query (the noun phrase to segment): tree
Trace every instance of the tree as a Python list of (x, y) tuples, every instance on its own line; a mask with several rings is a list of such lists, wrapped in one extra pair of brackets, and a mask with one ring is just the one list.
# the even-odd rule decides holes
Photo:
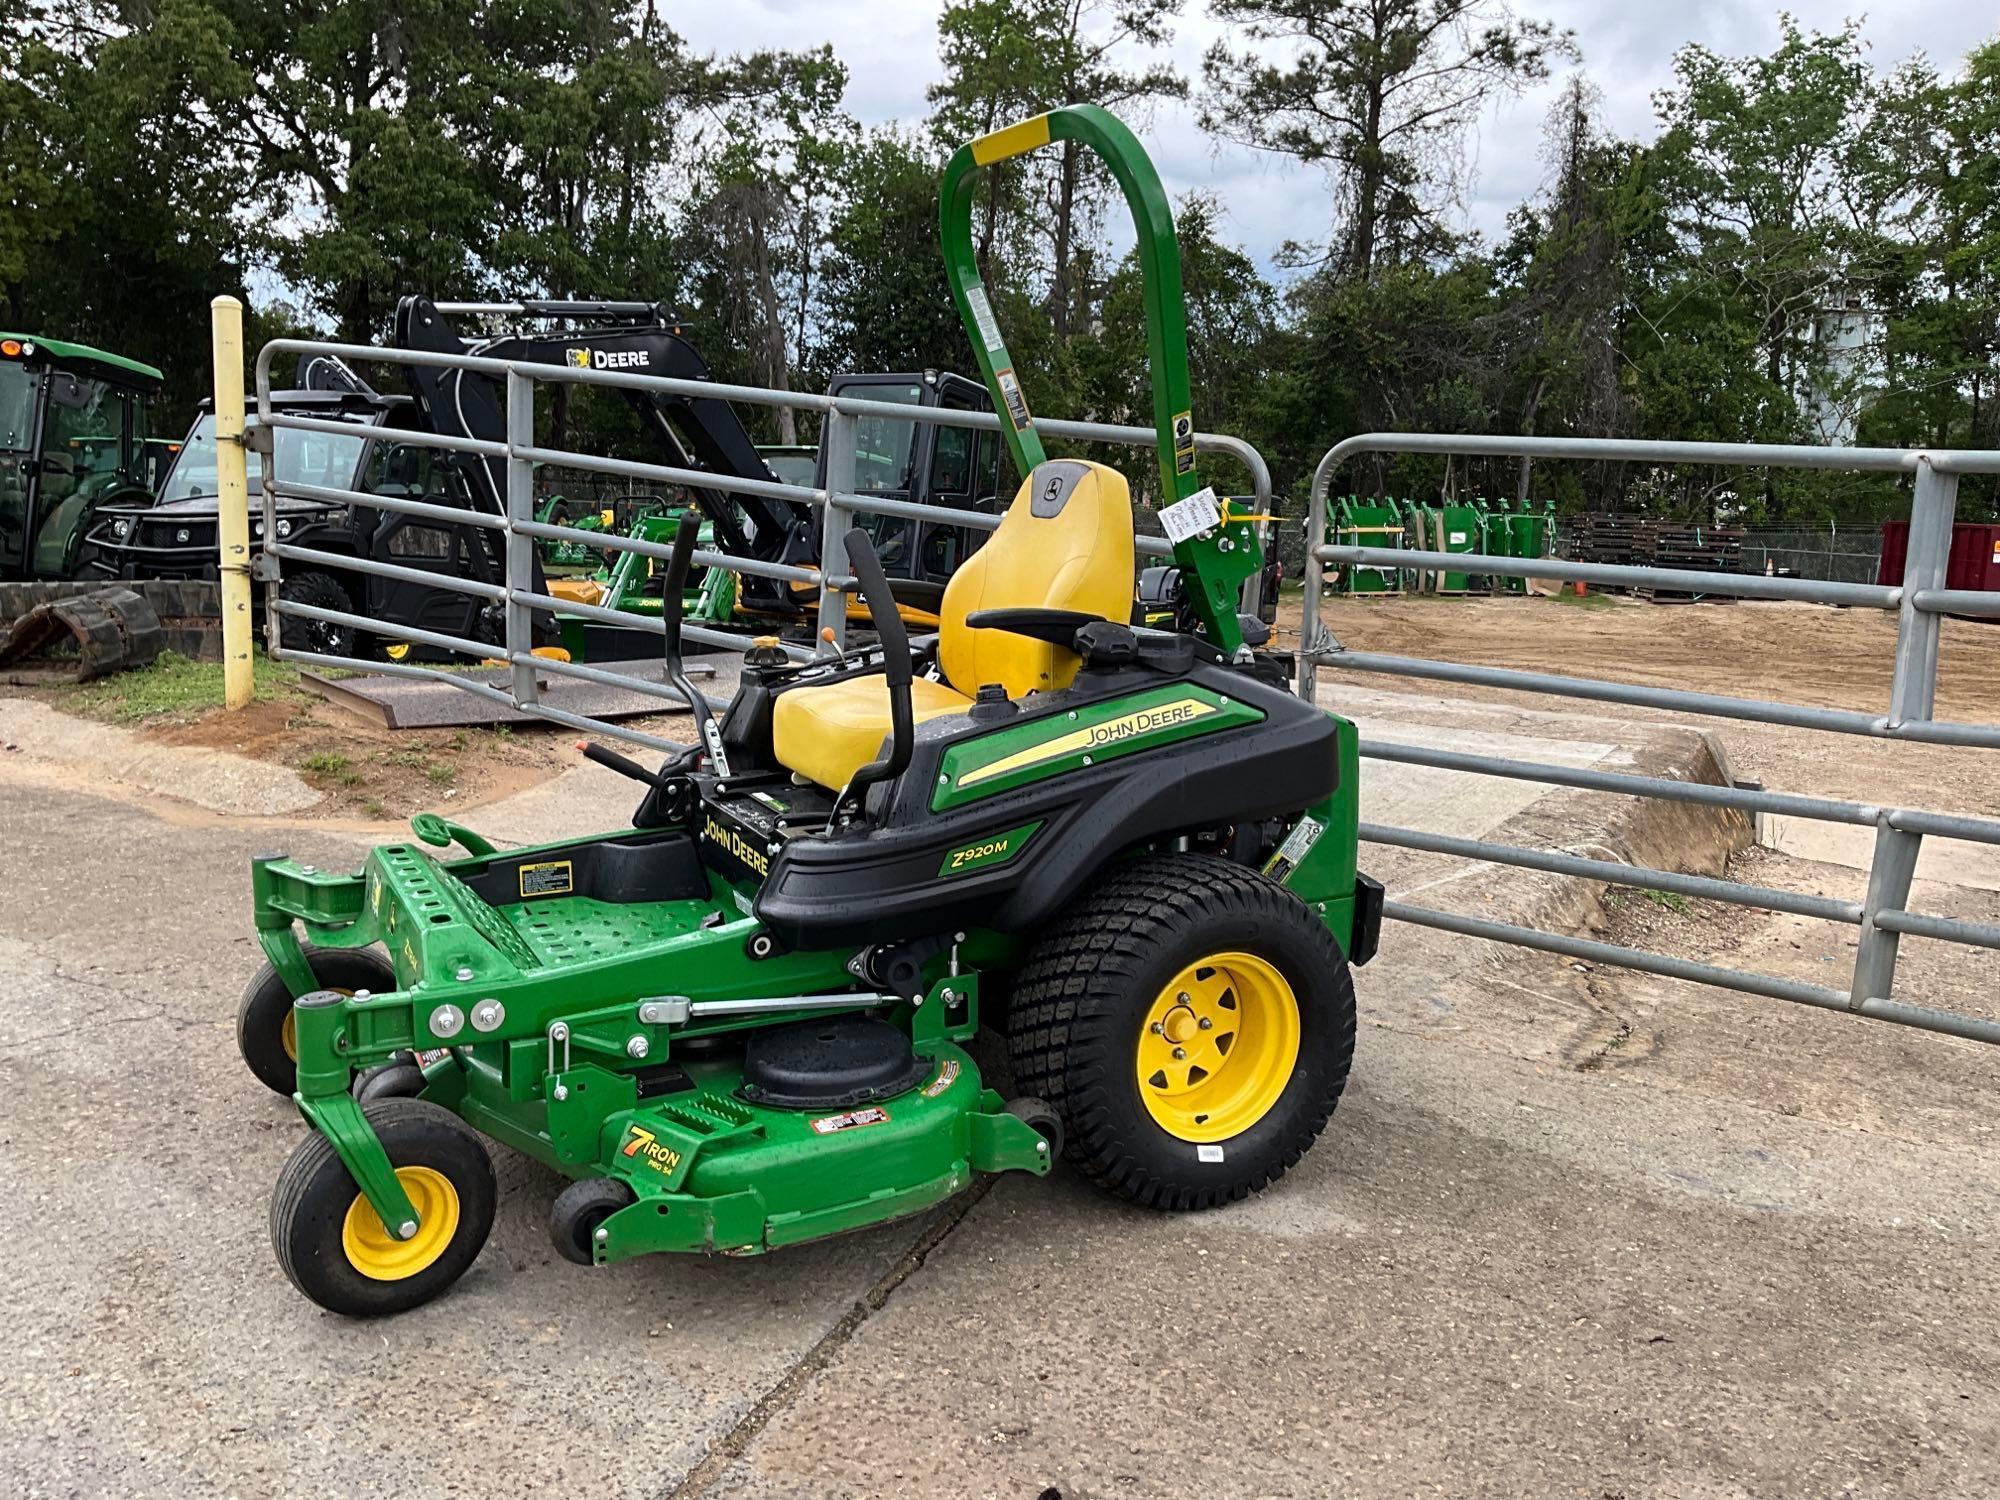
[(1373, 276), (1379, 260), (1406, 261), (1446, 250), (1454, 237), (1439, 212), (1464, 177), (1459, 151), (1464, 133), (1491, 95), (1546, 76), (1552, 59), (1574, 54), (1570, 36), (1545, 22), (1516, 18), (1502, 0), (1211, 0), (1215, 18), (1242, 28), (1253, 42), (1278, 42), (1292, 55), (1275, 60), (1218, 41), (1204, 59), (1203, 128), (1240, 142), (1326, 168), (1344, 221), (1332, 253), (1343, 277)]
[[(1064, 104), (1087, 101), (1115, 110), (1186, 95), (1186, 83), (1167, 65), (1152, 63), (1130, 69), (1120, 66), (1121, 55), (1131, 49), (1152, 50), (1165, 44), (1184, 0), (963, 0), (947, 7), (939, 22), (940, 52), (947, 78), (927, 92), (934, 106), (933, 127), (946, 149), (1015, 121)], [(985, 276), (1007, 208), (1023, 214), (1023, 224), (1041, 225), (1046, 239), (1044, 309), (1058, 344), (1070, 339), (1085, 294), (1083, 263), (1089, 253), (1085, 220), (1110, 179), (1103, 165), (1073, 141), (1061, 141), (1045, 160), (990, 170), (977, 253)]]
[(919, 138), (891, 128), (876, 132), (856, 147), (841, 168), (842, 197), (833, 218), (820, 280), (825, 316), (824, 377), (838, 369), (877, 370), (968, 367), (971, 352), (949, 296), (938, 241), (937, 186), (943, 163)]

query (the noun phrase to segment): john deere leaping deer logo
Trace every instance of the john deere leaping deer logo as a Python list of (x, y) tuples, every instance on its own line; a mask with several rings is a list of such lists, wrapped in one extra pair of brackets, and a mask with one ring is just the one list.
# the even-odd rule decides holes
[(591, 367), (590, 350), (582, 348), (569, 348), (564, 351), (567, 364), (574, 367), (587, 369)]

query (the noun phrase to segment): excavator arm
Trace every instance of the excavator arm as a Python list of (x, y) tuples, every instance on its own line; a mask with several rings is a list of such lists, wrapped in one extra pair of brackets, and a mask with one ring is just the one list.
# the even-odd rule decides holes
[[(398, 303), (394, 329), (397, 347), (557, 366), (574, 366), (688, 380), (708, 380), (707, 364), (655, 303), (527, 301), (516, 305), (524, 319), (564, 319), (574, 326), (559, 332), (513, 332), (472, 344), (461, 339), (447, 317), (430, 299), (412, 296)], [(658, 441), (668, 464), (723, 476), (776, 482), (730, 403), (722, 399), (623, 389), (619, 390)], [(759, 561), (785, 562), (811, 547), (811, 519), (805, 508), (777, 499), (728, 492), (696, 485), (687, 488), (711, 525), (723, 551)], [(497, 442), (505, 440), (504, 404), (494, 378), (466, 370), (413, 367), (410, 372), (417, 400), (432, 430)], [(470, 465), (480, 502), (498, 512), (504, 507), (502, 461), (486, 458)]]

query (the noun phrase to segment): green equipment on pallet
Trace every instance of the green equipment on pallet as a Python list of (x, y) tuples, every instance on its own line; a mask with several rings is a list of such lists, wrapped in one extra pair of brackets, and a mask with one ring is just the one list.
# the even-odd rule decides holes
[[(1487, 517), (1487, 543), (1484, 549), (1493, 555), (1529, 561), (1550, 555), (1553, 527), (1553, 501), (1538, 502), (1503, 498), (1493, 502)], [(1517, 595), (1527, 592), (1527, 579), (1520, 577), (1505, 576), (1494, 579), (1496, 590)]]
[[(1416, 549), (1431, 552), (1472, 553), (1480, 549), (1482, 528), (1480, 511), (1471, 504), (1453, 503), (1433, 505), (1408, 502), (1409, 529)], [(1418, 569), (1418, 587), (1422, 592), (1446, 595), (1463, 595), (1471, 589), (1472, 576), (1463, 570)]]
[[(951, 578), (936, 640), (912, 647), (867, 532), (846, 533), (847, 561), (872, 614), (878, 645), (801, 666), (758, 647), (719, 726), (679, 663), (679, 601), (699, 522), (678, 522), (665, 589), (668, 668), (695, 709), (699, 743), (652, 770), (593, 744), (584, 753), (646, 789), (631, 829), (510, 851), (430, 813), (346, 876), (272, 855), (252, 861), (256, 930), (269, 964), (250, 984), (238, 1022), (244, 1057), (313, 1127), (282, 1170), (270, 1213), (278, 1261), (304, 1295), (343, 1315), (389, 1314), (436, 1297), (472, 1265), (493, 1221), (497, 1188), (484, 1141), (501, 1141), (574, 1180), (553, 1202), (549, 1230), (564, 1257), (601, 1265), (661, 1250), (752, 1254), (926, 1210), (988, 1172), (1047, 1173), (1060, 1155), (1109, 1192), (1157, 1210), (1203, 1209), (1267, 1187), (1309, 1148), (1342, 1095), (1357, 1025), (1350, 967), (1375, 951), (1382, 889), (1356, 872), (1358, 745), (1355, 727), (1272, 685), (1241, 648), (1235, 585), (1261, 562), (1254, 525), (1225, 515), (1197, 476), (1176, 240), (1158, 174), (1129, 130), (1099, 107), (1064, 107), (972, 142), (951, 157), (940, 192), (947, 275), (1024, 479), (997, 531)], [(970, 217), (982, 169), (1058, 139), (1102, 155), (1138, 221), (1165, 522), (1201, 626), (1191, 634), (1133, 628), (1133, 512), (1125, 476), (1099, 463), (1048, 458), (971, 254)], [(983, 1020), (1007, 1034), (1018, 1096), (989, 1088), (965, 1044)]]
[[(1328, 540), (1337, 545), (1396, 549), (1405, 545), (1405, 519), (1394, 500), (1382, 499), (1367, 501), (1352, 495), (1337, 500)], [(1394, 566), (1353, 564), (1338, 568), (1331, 584), (1337, 593), (1357, 597), (1386, 597), (1403, 593), (1405, 571)]]

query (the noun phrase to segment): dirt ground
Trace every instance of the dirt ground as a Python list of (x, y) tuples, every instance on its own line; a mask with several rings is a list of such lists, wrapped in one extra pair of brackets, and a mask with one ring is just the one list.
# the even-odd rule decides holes
[[(1787, 603), (1662, 605), (1599, 595), (1583, 601), (1513, 597), (1327, 599), (1321, 619), (1342, 645), (1355, 649), (1873, 713), (1887, 711), (1897, 621), (1888, 612)], [(1989, 752), (1850, 736), (1450, 684), (1431, 684), (1430, 689), (1456, 698), (1491, 699), (1562, 710), (1681, 723), (1718, 732), (1736, 773), (1778, 790), (1973, 814), (1993, 812), (1994, 756)], [(1987, 723), (2000, 722), (2000, 626), (1948, 619), (1943, 622), (1937, 718)], [(1418, 680), (1322, 670), (1322, 701), (1335, 708), (1342, 680), (1407, 690), (1425, 688)], [(1280, 645), (1296, 645), (1301, 601), (1290, 594), (1279, 610)]]
[(539, 783), (575, 763), (575, 732), (553, 725), (390, 731), (289, 682), (269, 687), (260, 681), (258, 698), (247, 710), (231, 715), (217, 705), (176, 707), (134, 718), (122, 716), (117, 700), (82, 699), (75, 688), (12, 688), (9, 692), (46, 701), (64, 711), (121, 722), (147, 739), (164, 744), (225, 750), (293, 769), (324, 797), (303, 817), (325, 821), (400, 820), (425, 808), (445, 812), (482, 805)]

